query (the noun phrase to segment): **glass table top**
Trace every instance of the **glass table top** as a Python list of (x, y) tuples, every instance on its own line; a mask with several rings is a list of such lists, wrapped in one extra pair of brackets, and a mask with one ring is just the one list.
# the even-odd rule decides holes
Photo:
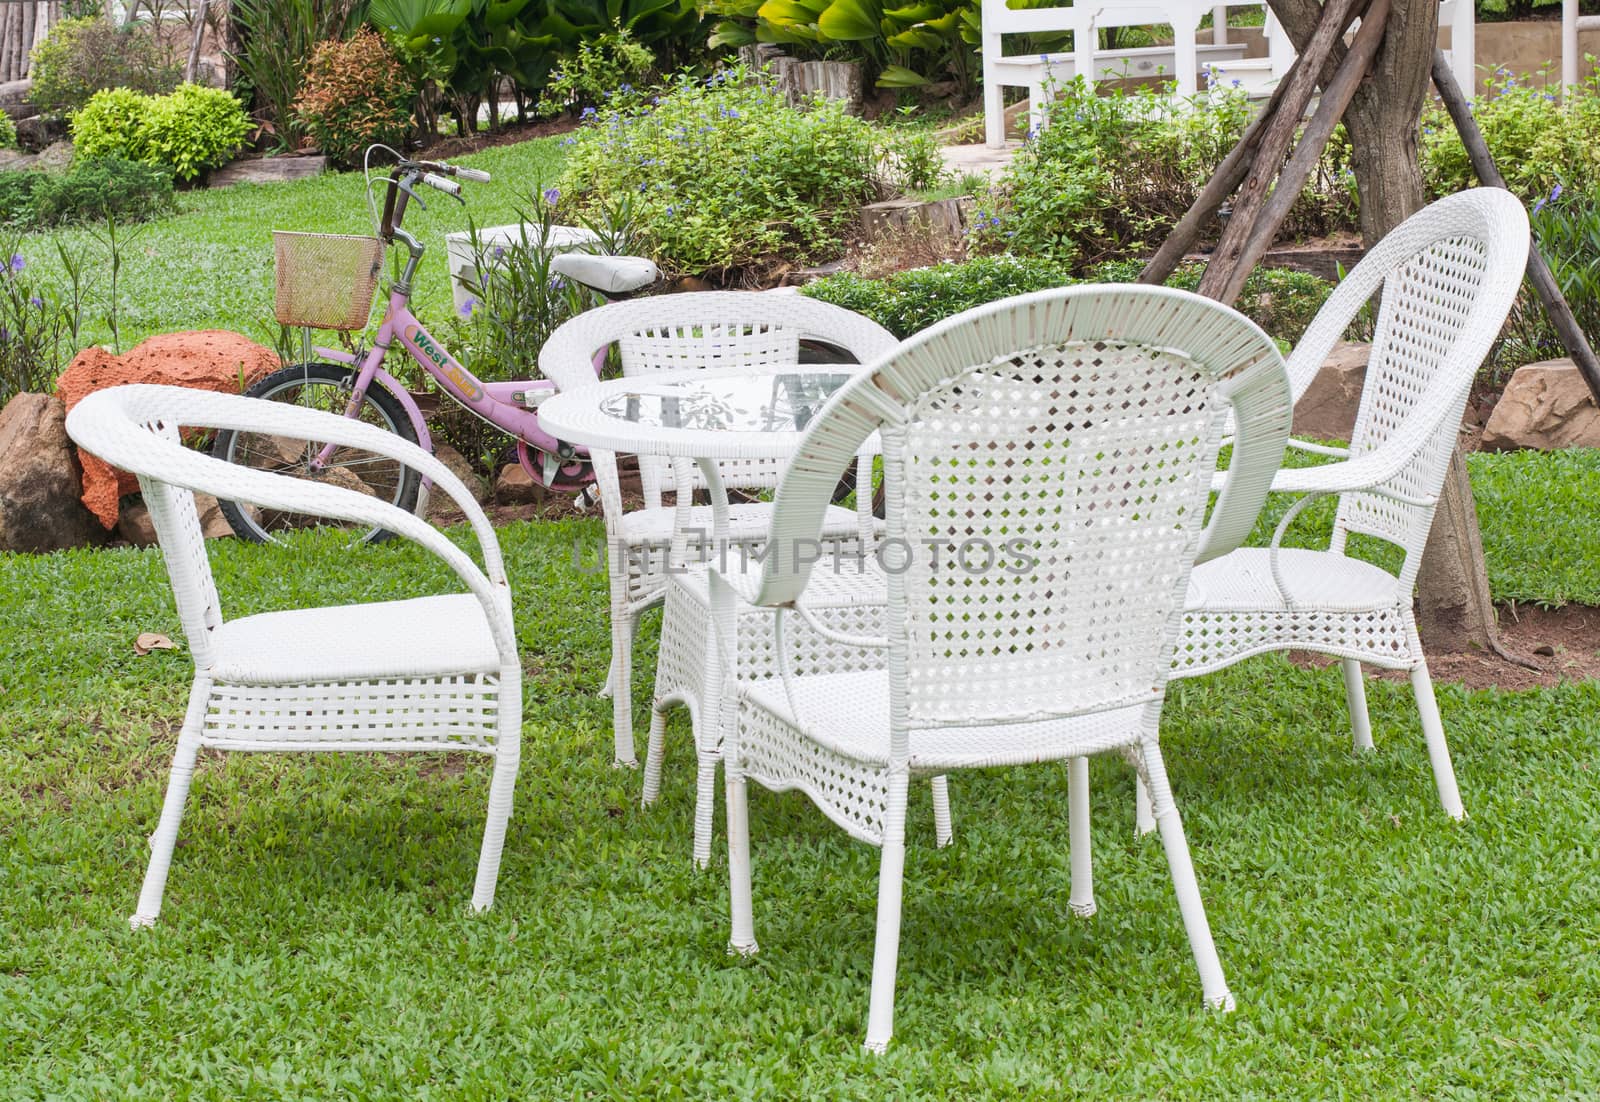
[(823, 370), (754, 375), (631, 380), (600, 400), (599, 409), (607, 415), (644, 427), (698, 431), (754, 433), (803, 431), (830, 397), (852, 377), (848, 374)]

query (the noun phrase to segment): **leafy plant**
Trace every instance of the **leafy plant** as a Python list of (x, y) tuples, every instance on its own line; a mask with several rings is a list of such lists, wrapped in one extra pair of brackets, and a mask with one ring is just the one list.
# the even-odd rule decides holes
[(53, 174), (35, 171), (0, 173), (0, 223), (42, 228), (116, 218), (125, 221), (140, 221), (169, 213), (174, 206), (172, 177), (165, 170), (116, 157), (97, 158), (79, 157), (65, 174)]
[[(1103, 264), (1080, 279), (1063, 263), (1043, 258), (1001, 254), (900, 272), (878, 281), (843, 272), (806, 285), (801, 293), (863, 313), (902, 339), (964, 310), (1015, 295), (1081, 283), (1136, 282), (1143, 262), (1127, 261)], [(1237, 307), (1274, 337), (1292, 344), (1297, 342), (1331, 290), (1330, 284), (1308, 273), (1284, 269), (1259, 269), (1251, 274)], [(1168, 285), (1193, 290), (1203, 273), (1200, 265), (1184, 265), (1168, 281)]]
[[(1474, 101), (1473, 115), (1509, 188), (1529, 204), (1546, 196), (1558, 185), (1588, 192), (1600, 185), (1600, 145), (1594, 141), (1600, 130), (1600, 71), (1591, 67), (1588, 77), (1558, 97), (1556, 89), (1532, 85), (1501, 68), (1490, 78), (1486, 92)], [(1429, 192), (1437, 197), (1477, 185), (1477, 181), (1456, 128), (1440, 105), (1434, 104), (1425, 110), (1420, 124), (1422, 168)]]
[(585, 110), (586, 124), (573, 136), (562, 188), (579, 210), (591, 210), (631, 193), (641, 237), (659, 263), (673, 274), (694, 273), (724, 279), (784, 264), (803, 263), (838, 253), (862, 203), (882, 193), (878, 178), (879, 138), (874, 126), (847, 114), (840, 102), (817, 99), (795, 110), (765, 81), (737, 67), (702, 81), (683, 76), (649, 103)]
[(164, 61), (152, 34), (138, 25), (119, 27), (101, 14), (84, 18), (66, 19), (53, 26), (32, 52), (30, 100), (44, 113), (62, 117), (84, 106), (97, 91), (119, 87), (149, 94), (170, 92), (179, 82), (180, 70)]
[(618, 105), (632, 102), (642, 95), (633, 82), (643, 83), (656, 65), (655, 55), (648, 48), (634, 41), (630, 31), (618, 24), (613, 32), (579, 43), (576, 53), (553, 74), (545, 90), (540, 109), (541, 114), (552, 115), (562, 110), (598, 105), (609, 100)]
[(721, 18), (712, 31), (713, 46), (737, 47), (759, 42), (784, 44), (818, 56), (840, 56), (864, 62), (879, 88), (912, 88), (943, 79), (954, 80), (962, 94), (973, 93), (980, 69), (974, 49), (979, 41), (980, 7), (978, 0), (923, 0), (890, 6), (879, 0), (706, 0), (706, 10)]
[(18, 139), (15, 125), (8, 114), (0, 109), (0, 149), (14, 149), (18, 147)]
[(223, 164), (242, 148), (251, 124), (238, 100), (226, 91), (186, 83), (169, 95), (152, 97), (124, 88), (97, 92), (71, 122), (73, 137), (80, 153), (91, 157), (112, 155), (169, 169), (177, 180), (190, 180), (209, 168)]
[(84, 293), (82, 258), (72, 253), (60, 242), (55, 243), (59, 259), (69, 275), (65, 289), (33, 275), (18, 241), (0, 241), (0, 407), (18, 392), (50, 392), (57, 376), (77, 349)]
[[(1243, 89), (1215, 87), (1189, 101), (1152, 88), (1098, 94), (1080, 79), (1063, 84), (1047, 110), (1048, 125), (1032, 135), (993, 191), (978, 204), (971, 242), (979, 250), (1034, 252), (1083, 266), (1150, 246), (1182, 215), (1247, 125), (1251, 110)], [(1353, 221), (1354, 203), (1341, 142), (1331, 142), (1318, 173), (1297, 202), (1284, 231), (1290, 235), (1326, 232)]]
[(280, 148), (297, 149), (304, 136), (292, 109), (300, 94), (302, 81), (312, 54), (318, 43), (346, 38), (366, 17), (366, 0), (231, 0), (230, 17), (242, 49), (231, 57), (241, 72), (240, 90), (253, 105), (255, 116), (263, 131), (274, 136)]
[(326, 155), (342, 166), (359, 165), (363, 150), (375, 142), (400, 147), (413, 126), (413, 108), (417, 92), (414, 84), (381, 35), (362, 27), (350, 40), (325, 42), (315, 49), (293, 112), (297, 122)]
[[(1541, 197), (1530, 213), (1533, 235), (1580, 327), (1592, 344), (1600, 340), (1600, 202), (1590, 195), (1576, 194), (1557, 185), (1550, 196)], [(1566, 355), (1565, 349), (1535, 291), (1525, 284), (1508, 322), (1503, 338), (1485, 369), (1486, 382), (1500, 384), (1518, 365)]]

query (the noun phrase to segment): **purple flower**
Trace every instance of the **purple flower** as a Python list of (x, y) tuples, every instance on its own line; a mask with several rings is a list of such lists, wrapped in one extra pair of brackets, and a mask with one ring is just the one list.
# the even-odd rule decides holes
[(580, 117), (584, 119), (593, 118), (597, 116), (597, 110), (592, 106), (588, 106), (582, 109)]
[(503, 258), (506, 250), (501, 246), (495, 246), (492, 253), (493, 258), (497, 260)]
[(543, 194), (544, 201), (548, 204), (553, 205), (557, 204), (560, 198), (560, 194), (559, 189), (553, 187), (545, 190)]
[(1558, 182), (1553, 188), (1548, 199), (1552, 202), (1556, 201), (1562, 194), (1563, 190), (1563, 186)]
[(44, 302), (41, 297), (35, 295), (30, 297), (29, 302), (30, 306), (37, 309), (43, 308)]
[(14, 274), (19, 273), (25, 268), (26, 264), (24, 257), (20, 253), (11, 255), (8, 267), (10, 272)]
[(462, 318), (470, 318), (478, 304), (478, 300), (472, 296), (468, 296), (457, 310)]

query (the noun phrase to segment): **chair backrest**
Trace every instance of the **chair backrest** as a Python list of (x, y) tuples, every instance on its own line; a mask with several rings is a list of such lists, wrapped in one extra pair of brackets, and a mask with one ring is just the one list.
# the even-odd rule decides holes
[[(1414, 499), (1432, 499), (1440, 493), (1473, 378), (1502, 328), (1521, 285), (1529, 244), (1528, 219), (1519, 200), (1503, 189), (1477, 188), (1441, 199), (1418, 212), (1377, 243), (1329, 297), (1291, 358), (1291, 383), (1297, 397), (1306, 390), (1333, 345), (1362, 306), (1382, 287), (1370, 356), (1350, 448), (1353, 457), (1387, 449), (1409, 460), (1383, 489)], [(1343, 494), (1336, 519), (1333, 548), (1342, 551), (1348, 533), (1363, 533), (1398, 545), (1407, 551), (1406, 576), (1413, 581), (1433, 515), (1433, 505), (1408, 505), (1376, 493)]]
[[(852, 355), (859, 365), (869, 363), (896, 344), (893, 335), (873, 321), (844, 308), (796, 294), (744, 292), (698, 292), (636, 299), (614, 303), (580, 314), (559, 327), (540, 352), (540, 369), (563, 390), (594, 384), (592, 364), (595, 354), (612, 344), (618, 344), (625, 376), (700, 369), (765, 372), (777, 365), (798, 363), (801, 341), (821, 342)], [(720, 474), (728, 488), (758, 489), (776, 487), (783, 465), (777, 460), (735, 460), (719, 463)], [(656, 457), (640, 456), (639, 465), (646, 506), (660, 507), (662, 493), (679, 488), (672, 465)], [(697, 470), (683, 464), (684, 482), (691, 489), (705, 485)]]
[(1235, 462), (1256, 473), (1216, 508), (1222, 527), (1237, 530), (1258, 512), (1287, 437), (1290, 404), (1282, 360), (1273, 342), (1246, 318), (1214, 301), (1163, 287), (1105, 285), (1049, 291), (1008, 299), (958, 315), (915, 336), (836, 394), (808, 433), (780, 489), (757, 601), (781, 606), (799, 598), (809, 569), (791, 543), (814, 537), (831, 482), (868, 433), (879, 430), (883, 441), (888, 532), (878, 554), (888, 573), (891, 680), (899, 729), (905, 726), (988, 724), (1083, 713), (1161, 699), (1190, 570), (1202, 546), (1208, 490), (1228, 410), (1243, 395)]

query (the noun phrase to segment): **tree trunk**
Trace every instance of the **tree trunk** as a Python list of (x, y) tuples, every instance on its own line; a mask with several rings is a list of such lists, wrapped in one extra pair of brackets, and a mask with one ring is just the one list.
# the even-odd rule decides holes
[[(1436, 46), (1438, 4), (1432, 0), (1393, 0), (1385, 33), (1367, 79), (1359, 86), (1343, 116), (1352, 143), (1352, 163), (1360, 199), (1360, 229), (1368, 247), (1425, 204), (1418, 148), (1418, 122), (1429, 85), (1433, 53)], [(1432, 648), (1447, 650), (1481, 649), (1501, 654), (1474, 503), (1464, 461), (1458, 450), (1452, 461), (1419, 573), (1418, 609), (1420, 634)], [(1271, 7), (1298, 50), (1311, 40), (1323, 8), (1317, 0), (1271, 0)], [(1346, 50), (1337, 46), (1323, 70), (1327, 80)]]

